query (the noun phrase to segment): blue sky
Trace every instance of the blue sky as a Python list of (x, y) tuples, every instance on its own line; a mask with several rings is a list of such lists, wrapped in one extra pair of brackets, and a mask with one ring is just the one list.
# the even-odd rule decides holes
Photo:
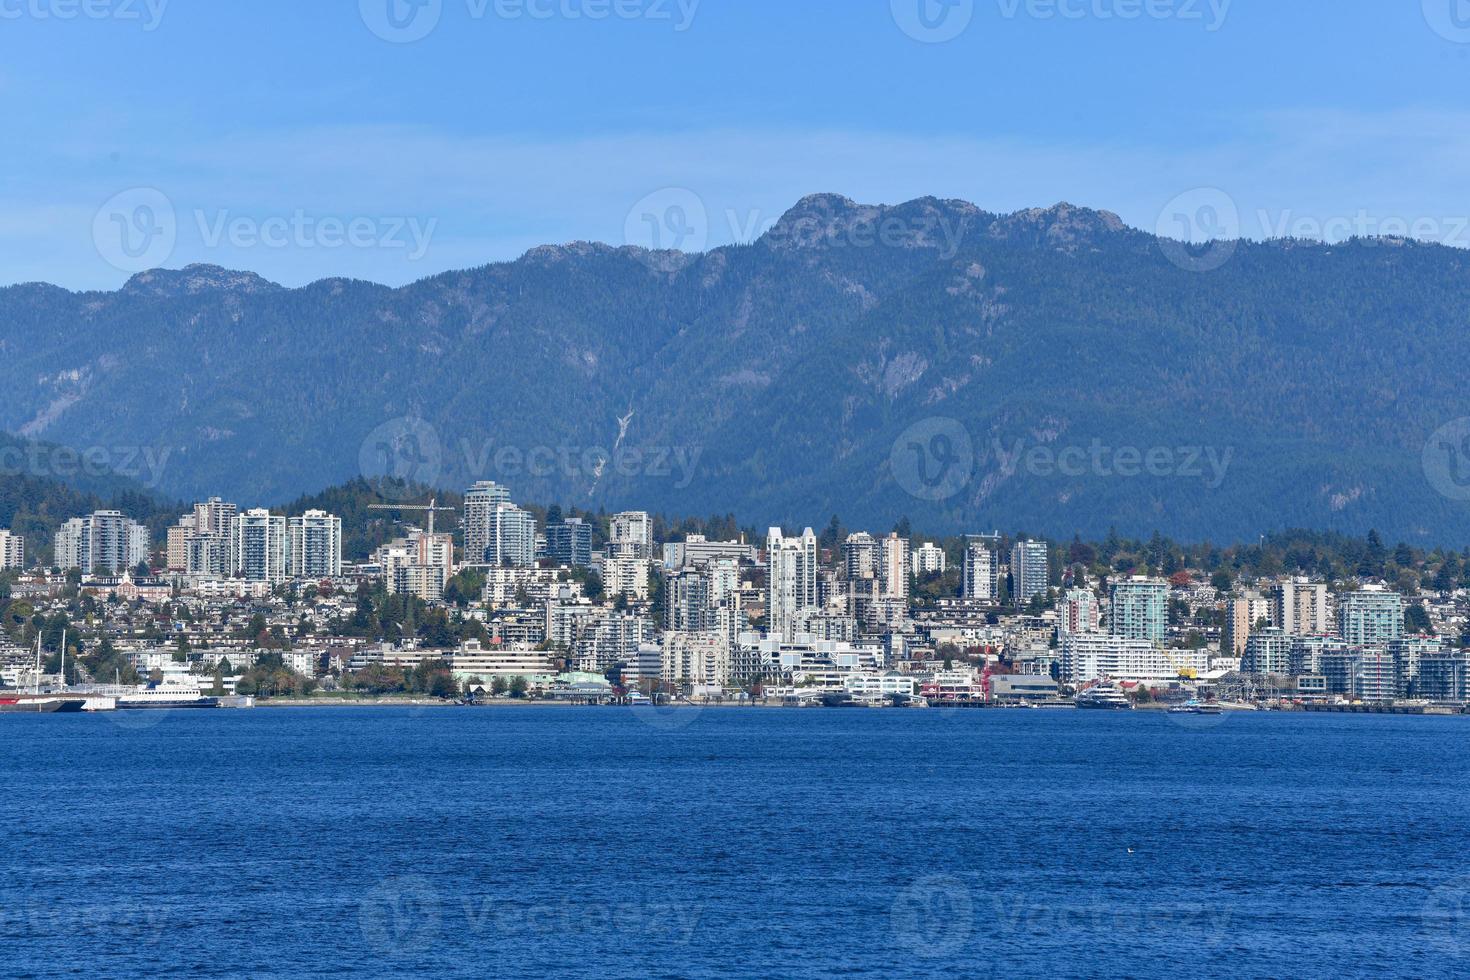
[(650, 244), (646, 213), (667, 227), (663, 244), (715, 245), (756, 235), (804, 194), (828, 190), (877, 204), (933, 194), (1004, 211), (1065, 201), (1112, 210), (1149, 231), (1198, 216), (1189, 238), (1220, 228), (1251, 236), (1382, 231), (1470, 244), (1470, 0), (373, 0), (252, 0), (0, 0), (0, 83), (6, 135), (0, 146), (0, 282), (50, 281), (72, 288), (116, 288), (136, 267), (206, 262), (252, 270), (291, 286), (338, 274), (398, 284), (445, 270), (513, 258), (536, 244), (584, 239)]

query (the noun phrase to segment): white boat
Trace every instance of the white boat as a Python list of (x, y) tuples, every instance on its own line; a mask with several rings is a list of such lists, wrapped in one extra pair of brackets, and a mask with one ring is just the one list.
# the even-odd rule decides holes
[(216, 708), (220, 706), (220, 699), (204, 695), (197, 682), (168, 676), (161, 683), (142, 686), (131, 692), (118, 695), (115, 702), (118, 710), (195, 708)]
[(1131, 710), (1133, 705), (1116, 685), (1105, 683), (1095, 686), (1079, 693), (1074, 700), (1078, 709), (1110, 710)]

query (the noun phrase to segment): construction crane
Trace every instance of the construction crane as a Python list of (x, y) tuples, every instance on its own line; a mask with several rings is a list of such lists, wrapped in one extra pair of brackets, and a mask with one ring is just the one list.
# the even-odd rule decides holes
[(435, 519), (437, 512), (454, 513), (456, 508), (448, 507), (438, 507), (436, 498), (430, 500), (429, 505), (408, 505), (404, 504), (386, 505), (377, 504), (369, 505), (369, 510), (390, 511), (416, 511), (428, 513), (428, 535), (433, 536), (435, 532)]

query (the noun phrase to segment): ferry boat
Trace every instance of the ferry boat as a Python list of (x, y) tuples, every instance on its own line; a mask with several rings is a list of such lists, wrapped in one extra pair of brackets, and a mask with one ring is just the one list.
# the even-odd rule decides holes
[(1133, 705), (1115, 684), (1101, 684), (1081, 692), (1076, 697), (1075, 702), (1077, 709), (1132, 710)]
[(12, 694), (0, 696), (0, 713), (77, 713), (83, 711), (86, 706), (86, 700), (81, 698), (69, 698), (61, 696), (49, 695)]
[(206, 696), (195, 682), (169, 677), (159, 684), (143, 686), (132, 692), (119, 694), (116, 699), (117, 710), (200, 708), (219, 708), (221, 703), (219, 698)]

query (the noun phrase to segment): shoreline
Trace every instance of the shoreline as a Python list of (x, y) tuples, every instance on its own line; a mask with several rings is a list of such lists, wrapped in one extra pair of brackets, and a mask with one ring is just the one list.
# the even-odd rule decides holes
[[(647, 705), (592, 704), (549, 700), (493, 701), (472, 705), (436, 700), (394, 699), (353, 700), (345, 699), (295, 699), (258, 700), (253, 708), (275, 709), (333, 708), (340, 709), (405, 708), (448, 709), (457, 708), (488, 709), (532, 708), (539, 709), (612, 708), (670, 711), (736, 710), (808, 710), (799, 706), (760, 702), (741, 704), (720, 703), (706, 704), (678, 703), (654, 707)], [(1224, 717), (1236, 715), (1366, 714), (1399, 717), (1470, 717), (1470, 712), (1449, 707), (1408, 707), (1365, 705), (1314, 706), (1289, 708), (1246, 710), (1226, 710)], [(1072, 705), (1053, 705), (1038, 707), (1013, 705), (960, 706), (959, 707), (931, 706), (920, 711), (962, 711), (967, 712), (1044, 710), (1069, 712), (1081, 710)], [(1167, 704), (1138, 705), (1130, 712), (1097, 712), (1108, 714), (1167, 714)], [(856, 706), (847, 708), (826, 708), (822, 710), (916, 710)]]

